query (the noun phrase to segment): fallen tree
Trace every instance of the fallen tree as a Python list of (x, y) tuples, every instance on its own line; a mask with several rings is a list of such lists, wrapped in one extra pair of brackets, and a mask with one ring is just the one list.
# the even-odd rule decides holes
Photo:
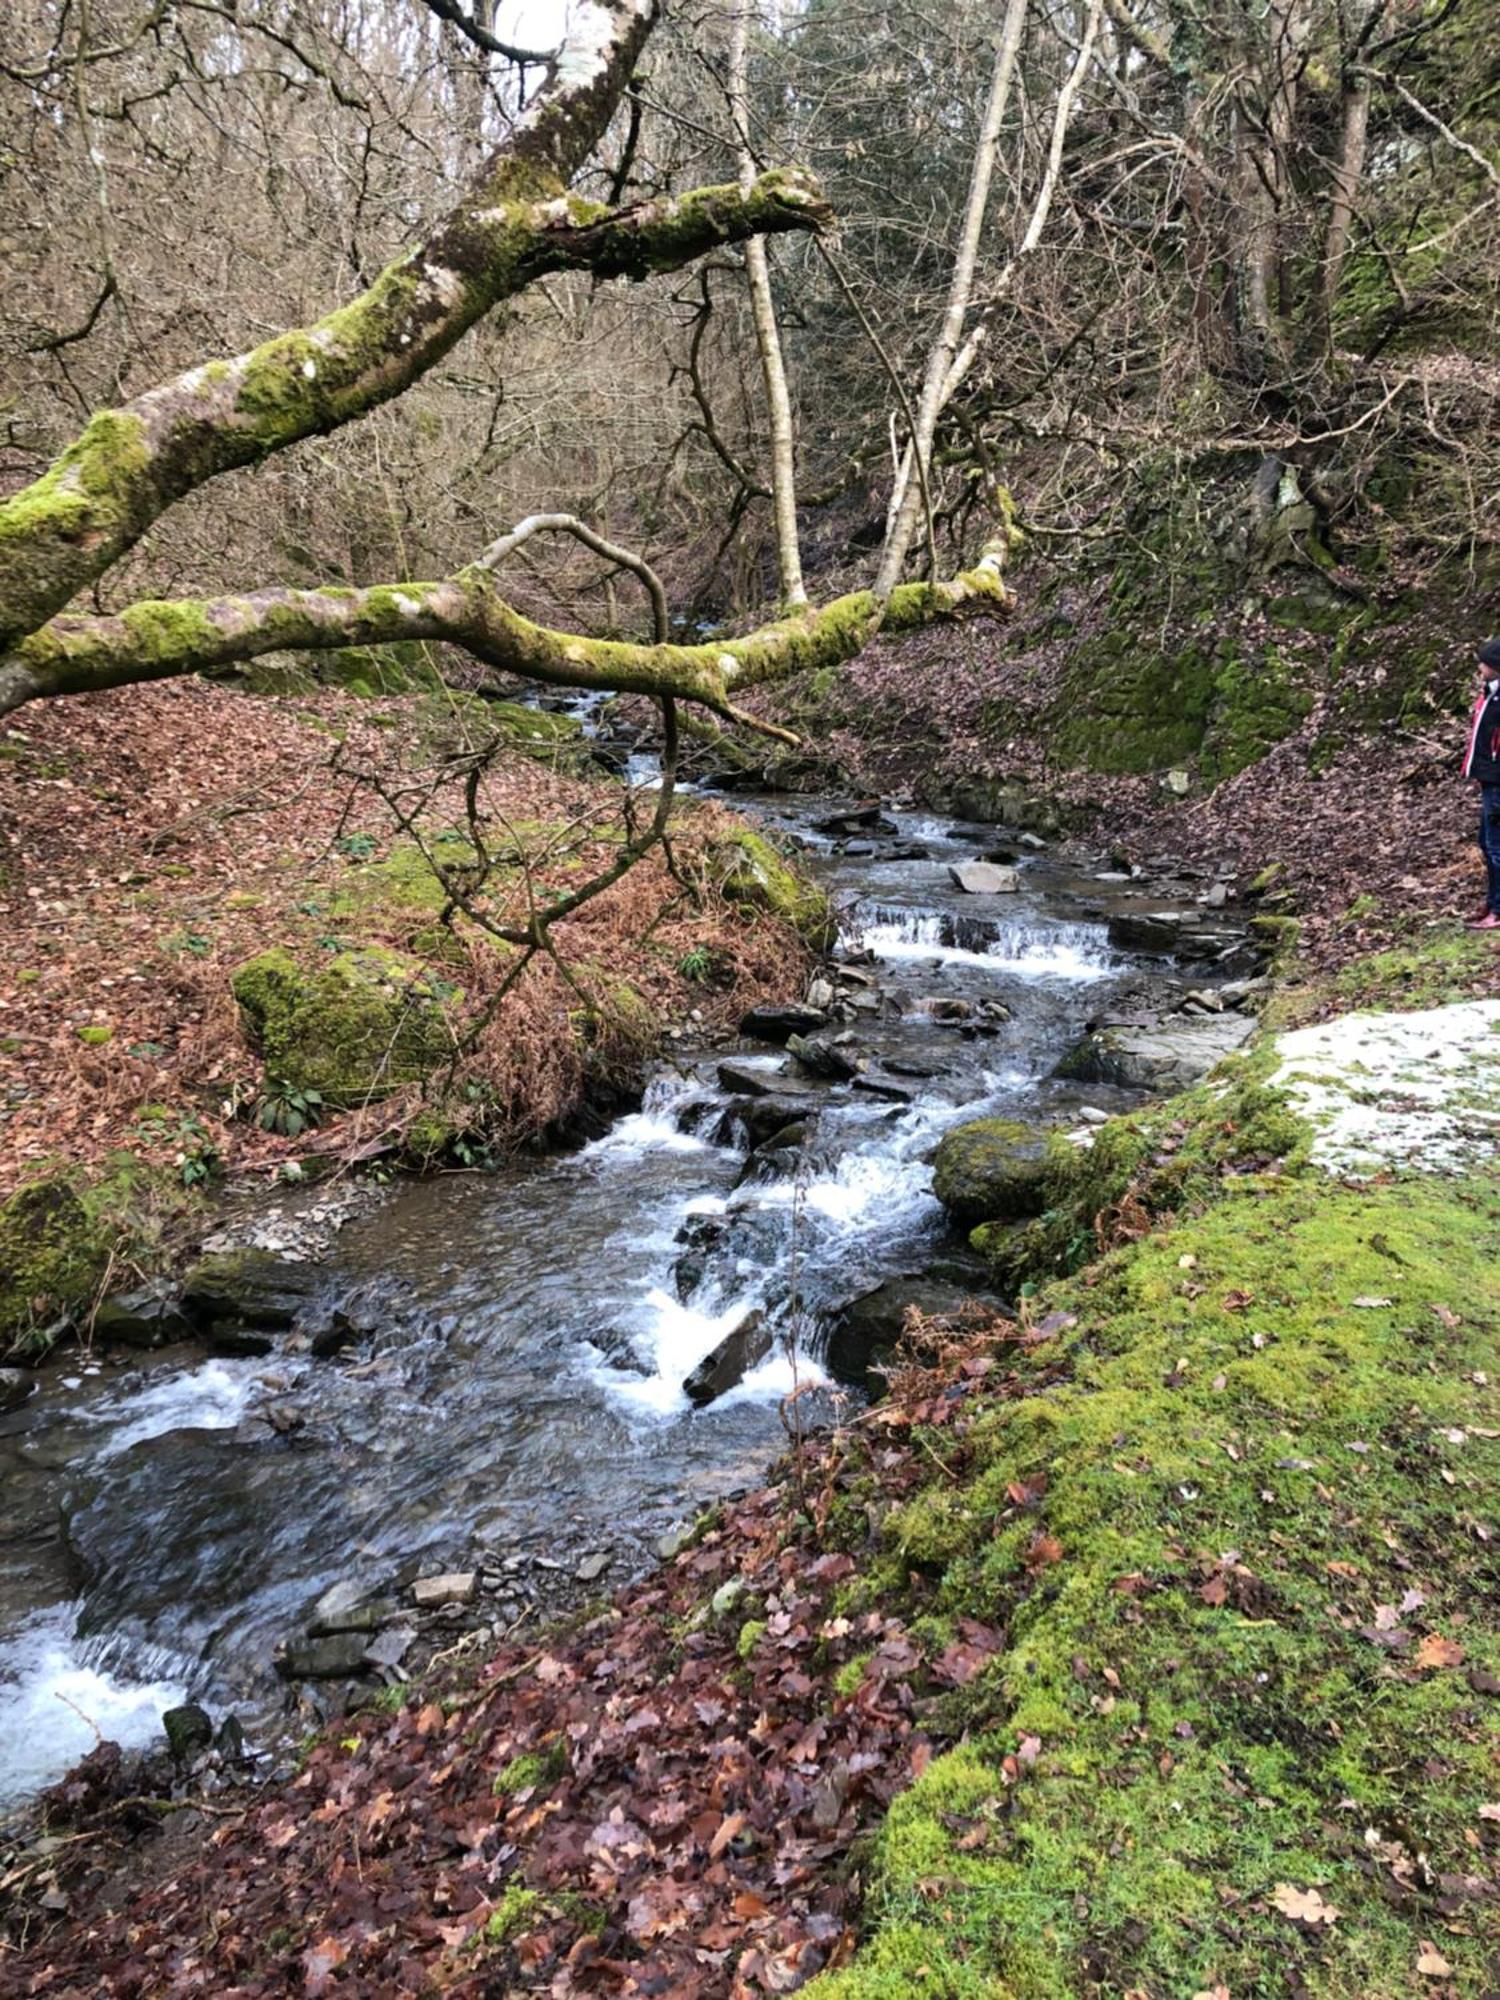
[(998, 549), (953, 583), (896, 592), (888, 604), (862, 592), (724, 645), (628, 645), (545, 629), (520, 616), (494, 588), (493, 553), (448, 579), (345, 590), (277, 587), (217, 598), (139, 602), (113, 614), (69, 612), (66, 607), (134, 547), (168, 508), (205, 482), (348, 423), (411, 387), (491, 308), (553, 271), (635, 278), (679, 267), (719, 245), (788, 230), (820, 230), (830, 213), (814, 180), (794, 168), (617, 209), (583, 199), (569, 187), (606, 128), (657, 15), (657, 0), (584, 0), (542, 86), (455, 208), (417, 245), (390, 263), (360, 297), (309, 326), (280, 334), (236, 358), (206, 362), (118, 407), (98, 413), (42, 477), (0, 506), (0, 713), (32, 700), (192, 672), (285, 648), (313, 649), (414, 639), (447, 639), (499, 669), (558, 684), (685, 697), (738, 720), (734, 691), (794, 670), (849, 659), (881, 625), (902, 630), (970, 603), (1005, 604)]

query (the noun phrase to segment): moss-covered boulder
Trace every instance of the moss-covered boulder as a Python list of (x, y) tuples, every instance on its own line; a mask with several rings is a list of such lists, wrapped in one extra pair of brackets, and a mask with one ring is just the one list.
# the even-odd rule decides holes
[(316, 1090), (330, 1107), (346, 1108), (380, 1098), (405, 1085), (422, 1082), (453, 1054), (455, 1039), (451, 1010), (461, 993), (412, 956), (380, 946), (364, 946), (311, 968), (300, 964), (285, 949), (271, 949), (244, 963), (233, 976), (233, 992), (270, 1077), (300, 1090)]
[(67, 1176), (55, 1176), (26, 1184), (0, 1206), (0, 1349), (26, 1346), (52, 1322), (72, 1311), (92, 1291), (109, 1253), (78, 1190)]
[(1003, 1118), (984, 1118), (955, 1127), (945, 1135), (938, 1148), (934, 1168), (934, 1193), (952, 1215), (961, 1222), (978, 1223), (997, 1218), (1023, 1218), (1039, 1214), (1046, 1204), (1046, 1179), (1052, 1148), (1052, 1135), (1046, 1130)]
[(747, 908), (764, 910), (793, 925), (815, 950), (829, 950), (837, 939), (837, 923), (829, 900), (822, 888), (805, 877), (765, 836), (747, 827), (720, 838), (711, 851), (723, 894), (728, 900)]

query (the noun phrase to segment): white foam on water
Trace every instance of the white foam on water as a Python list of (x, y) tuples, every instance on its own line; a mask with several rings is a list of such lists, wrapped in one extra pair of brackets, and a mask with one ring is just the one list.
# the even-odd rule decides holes
[(655, 1373), (642, 1377), (605, 1366), (595, 1372), (629, 1406), (645, 1414), (664, 1416), (678, 1413), (688, 1407), (682, 1384), (695, 1367), (755, 1309), (757, 1301), (742, 1294), (716, 1313), (685, 1304), (660, 1287), (653, 1287), (646, 1295), (643, 1308), (645, 1321), (637, 1340), (638, 1351), (653, 1362)]
[(86, 1411), (89, 1420), (111, 1428), (94, 1455), (99, 1459), (111, 1458), (148, 1439), (182, 1429), (232, 1429), (239, 1423), (255, 1397), (267, 1362), (263, 1359), (232, 1359), (214, 1358), (197, 1367), (151, 1380), (143, 1387)]
[(147, 1656), (140, 1679), (127, 1674), (118, 1663), (111, 1665), (108, 1641), (75, 1637), (76, 1606), (60, 1605), (34, 1615), (0, 1646), (0, 1806), (10, 1806), (59, 1779), (103, 1739), (130, 1749), (146, 1748), (159, 1737), (162, 1713), (186, 1699), (186, 1687), (172, 1672), (172, 1662), (164, 1655)]
[(608, 1132), (582, 1149), (577, 1158), (584, 1164), (635, 1156), (650, 1151), (701, 1153), (713, 1150), (705, 1138), (678, 1128), (677, 1115), (684, 1103), (701, 1094), (701, 1086), (670, 1072), (655, 1078), (649, 1083), (640, 1111), (618, 1120)]
[(853, 943), (891, 962), (928, 960), (1028, 978), (1055, 978), (1084, 983), (1106, 977), (1117, 967), (1102, 925), (1007, 923), (992, 941), (977, 949), (942, 942), (945, 929), (951, 930), (951, 921), (935, 913), (886, 911), (860, 925)]

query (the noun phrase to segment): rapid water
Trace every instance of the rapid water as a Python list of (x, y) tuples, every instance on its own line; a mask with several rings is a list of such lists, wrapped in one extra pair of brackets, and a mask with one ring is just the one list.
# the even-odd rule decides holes
[[(826, 1338), (840, 1308), (883, 1283), (951, 1261), (956, 1249), (931, 1190), (931, 1152), (947, 1125), (985, 1111), (1063, 1117), (1081, 1094), (1048, 1078), (1061, 1051), (1131, 969), (1110, 952), (1075, 883), (1043, 856), (1024, 862), (1019, 894), (975, 899), (953, 889), (945, 867), (994, 837), (906, 814), (869, 855), (844, 856), (809, 830), (828, 802), (775, 800), (758, 809), (803, 835), (843, 914), (844, 960), (873, 983), (853, 1031), (887, 1097), (785, 1075), (782, 1051), (755, 1043), (661, 1067), (639, 1109), (579, 1153), (396, 1187), (378, 1208), (344, 1228), (326, 1265), (328, 1291), (374, 1332), (333, 1361), (292, 1350), (249, 1361), (178, 1349), (84, 1370), (76, 1356), (49, 1372), (39, 1395), (0, 1425), (0, 1806), (53, 1779), (102, 1734), (132, 1745), (152, 1740), (162, 1708), (190, 1694), (265, 1726), (282, 1695), (269, 1656), (331, 1582), (352, 1578), (377, 1587), (472, 1560), (475, 1549), (528, 1550), (568, 1564), (584, 1549), (613, 1550), (612, 1582), (648, 1559), (656, 1538), (718, 1494), (755, 1480), (784, 1444), (783, 1399), (797, 1387), (802, 1421), (826, 1420), (855, 1395), (825, 1374)], [(804, 1145), (746, 1173), (747, 1140), (716, 1067), (730, 1056), (818, 1103)], [(753, 1311), (775, 1332), (775, 1348), (711, 1407), (694, 1411), (682, 1388), (692, 1368)], [(916, 841), (927, 858), (883, 858)]]

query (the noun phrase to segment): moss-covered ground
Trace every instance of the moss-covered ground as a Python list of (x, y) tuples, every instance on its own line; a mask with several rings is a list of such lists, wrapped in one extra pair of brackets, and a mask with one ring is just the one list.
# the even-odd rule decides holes
[(1003, 1623), (1008, 1645), (975, 1698), (972, 1732), (894, 1804), (872, 1852), (867, 1942), (851, 1968), (814, 1989), (826, 2000), (920, 1993), (1024, 2000), (1103, 1993), (1402, 1997), (1424, 1989), (1423, 1942), (1438, 1938), (1452, 1993), (1487, 1992), (1500, 1959), (1499, 1636), (1495, 1607), (1500, 1500), (1499, 1189), (1490, 1177), (1353, 1188), (1287, 1171), (1253, 1176), (1049, 1293), (1035, 1306), (1037, 1393), (985, 1409), (955, 1452), (948, 1433), (931, 1438), (948, 1469), (885, 1521), (886, 1565), (867, 1588), (900, 1591), (913, 1571), (929, 1579), (935, 1615)]

